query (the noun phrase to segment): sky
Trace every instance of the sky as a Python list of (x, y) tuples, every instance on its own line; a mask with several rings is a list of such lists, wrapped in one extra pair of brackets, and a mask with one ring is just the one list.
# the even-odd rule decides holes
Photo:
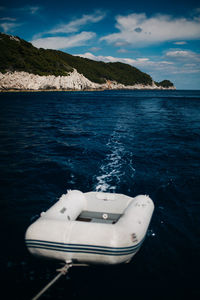
[(17, 36), (30, 42), (38, 48), (55, 49), (99, 61), (112, 62), (118, 61), (129, 64), (152, 76), (153, 80), (158, 81), (169, 79), (174, 83), (177, 89), (200, 89), (200, 2), (196, 0), (172, 0), (160, 1), (108, 0), (94, 1), (84, 0), (69, 1), (53, 0), (27, 1), (23, 0), (13, 1), (0, 1), (0, 31), (9, 34)]

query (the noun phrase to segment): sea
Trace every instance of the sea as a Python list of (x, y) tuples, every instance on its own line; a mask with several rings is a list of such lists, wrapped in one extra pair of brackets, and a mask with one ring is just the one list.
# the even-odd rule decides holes
[(67, 275), (62, 276), (40, 299), (132, 299), (136, 300), (175, 299), (200, 299), (199, 271), (200, 267), (200, 91), (173, 90), (157, 91), (134, 91), (120, 90), (121, 91), (65, 92), (12, 92), (0, 93), (0, 221), (1, 226), (0, 269), (1, 299), (31, 299), (57, 274), (56, 269), (60, 267), (60, 262), (44, 260), (32, 256), (26, 249), (24, 238), (27, 227), (69, 190), (77, 189), (83, 192), (96, 191), (125, 194), (132, 197), (141, 194), (149, 194), (155, 205), (155, 210), (144, 242), (141, 248), (129, 264), (110, 266), (96, 266), (72, 267)]

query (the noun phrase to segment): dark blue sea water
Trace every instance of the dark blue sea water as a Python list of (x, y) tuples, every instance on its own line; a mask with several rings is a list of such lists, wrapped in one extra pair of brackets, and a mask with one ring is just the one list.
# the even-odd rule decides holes
[(4, 299), (30, 299), (52, 278), (56, 275), (55, 269), (59, 266), (58, 262), (43, 261), (31, 256), (26, 249), (24, 242), (24, 235), (27, 227), (39, 216), (40, 212), (50, 207), (68, 189), (78, 189), (84, 192), (95, 190), (122, 193), (132, 196), (148, 193), (155, 203), (155, 210), (145, 242), (130, 264), (111, 267), (73, 267), (67, 276), (61, 278), (41, 299), (163, 299), (199, 299), (200, 295), (199, 275), (200, 231), (200, 91), (106, 91), (102, 92), (54, 92), (26, 93), (0, 93), (0, 172), (1, 188), (0, 192), (1, 242), (1, 285), (8, 290)]

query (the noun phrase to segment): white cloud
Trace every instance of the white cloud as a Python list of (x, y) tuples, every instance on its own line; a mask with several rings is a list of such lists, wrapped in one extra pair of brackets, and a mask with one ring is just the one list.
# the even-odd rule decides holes
[(91, 50), (89, 51), (96, 52), (100, 50), (102, 49), (99, 47), (93, 47), (89, 49)]
[(166, 52), (165, 56), (167, 57), (165, 58), (181, 61), (188, 61), (188, 63), (191, 62), (189, 63), (196, 61), (196, 62), (200, 62), (200, 54), (192, 51), (186, 50), (171, 50), (167, 52)]
[(36, 6), (26, 5), (28, 6), (21, 7), (17, 9), (16, 10), (24, 12), (31, 14), (33, 14), (33, 15), (37, 13), (41, 8), (40, 6)]
[(78, 54), (76, 55), (82, 57), (97, 61), (110, 62), (121, 62), (129, 64), (133, 64), (136, 60), (129, 58), (121, 58), (110, 56), (103, 56), (101, 55), (97, 56), (89, 52), (82, 54)]
[(29, 6), (29, 10), (31, 14), (33, 14), (37, 13), (40, 9), (40, 7), (38, 6)]
[(89, 40), (90, 40), (96, 36), (96, 34), (92, 32), (82, 32), (79, 34), (67, 37), (49, 37), (32, 40), (31, 42), (34, 46), (38, 48), (53, 49), (65, 49), (80, 46), (85, 45), (85, 43)]
[(200, 20), (195, 18), (194, 19), (178, 18), (174, 18), (168, 15), (156, 15), (149, 18), (144, 13), (140, 14), (133, 13), (127, 16), (116, 16), (116, 27), (119, 31), (119, 32), (107, 35), (100, 39), (117, 45), (122, 45), (125, 43), (134, 46), (146, 46), (157, 43), (173, 40), (178, 41), (200, 39)]
[[(118, 42), (116, 42), (115, 45), (117, 47), (128, 46), (129, 44), (129, 43), (122, 41)], [(101, 40), (103, 39), (105, 38), (101, 38)]]
[(0, 26), (3, 30), (3, 32), (7, 33), (15, 31), (16, 27), (20, 26), (22, 24), (17, 23), (5, 22), (1, 23), (0, 22)]
[(175, 45), (184, 45), (188, 43), (184, 41), (177, 41), (179, 42), (174, 42)]
[(165, 59), (170, 62), (172, 62), (174, 63), (173, 68), (170, 69), (171, 74), (192, 74), (199, 73), (200, 71), (200, 54), (192, 51), (186, 50), (170, 50), (165, 53)]
[(11, 32), (10, 33), (14, 32), (16, 28), (22, 25), (22, 24), (16, 22), (17, 20), (16, 18), (10, 17), (1, 17), (0, 20), (0, 26), (3, 30), (3, 32), (7, 33)]
[[(87, 25), (91, 23), (96, 23), (100, 21), (105, 17), (105, 13), (104, 13), (100, 11), (96, 11), (95, 13), (89, 15), (84, 15), (80, 18), (75, 19), (65, 24), (60, 24), (48, 31), (41, 32), (34, 35), (32, 39), (34, 43), (37, 39), (37, 43), (45, 42), (46, 43), (54, 40), (57, 39), (61, 40), (61, 37), (53, 37), (55, 38), (48, 37), (53, 35), (57, 36), (60, 34), (66, 34), (78, 32), (82, 26)], [(58, 49), (64, 49), (62, 48), (55, 48)], [(65, 39), (66, 41), (66, 36)]]
[(0, 21), (7, 21), (12, 22), (16, 21), (16, 18), (6, 17), (2, 17), (1, 19), (0, 17)]
[(105, 17), (105, 13), (98, 11), (97, 10), (94, 14), (86, 15), (86, 14), (81, 17), (82, 18), (76, 19), (66, 24), (62, 24), (58, 26), (47, 32), (48, 33), (52, 34), (61, 33), (72, 33), (77, 32), (80, 28), (82, 26), (91, 23), (96, 23), (100, 21)]
[(129, 51), (127, 49), (121, 48), (122, 49), (118, 49), (117, 52), (120, 53), (127, 53)]
[(129, 58), (122, 58), (110, 56), (103, 56), (101, 55), (97, 56), (89, 52), (82, 54), (78, 54), (76, 55), (82, 57), (97, 61), (110, 62), (121, 62), (139, 68), (152, 69), (152, 68), (156, 69), (160, 69), (159, 70), (166, 67), (166, 66), (173, 65), (173, 62), (163, 61), (162, 60), (158, 61), (153, 61), (148, 58), (135, 58), (137, 59)]

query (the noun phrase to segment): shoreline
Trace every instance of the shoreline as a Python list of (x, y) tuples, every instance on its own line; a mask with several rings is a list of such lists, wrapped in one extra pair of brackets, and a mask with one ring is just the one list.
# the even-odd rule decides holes
[(70, 89), (72, 90), (68, 89), (65, 90), (61, 89), (49, 89), (45, 90), (41, 89), (37, 90), (28, 90), (24, 89), (18, 90), (13, 89), (9, 89), (7, 90), (0, 90), (0, 93), (15, 92), (42, 92), (87, 92), (92, 91), (90, 92), (95, 91), (105, 91), (102, 89), (98, 89), (100, 90), (94, 89), (95, 90), (90, 89), (86, 90), (78, 90)]
[(113, 81), (108, 80), (104, 83), (101, 84), (90, 81), (89, 79), (83, 76), (83, 74), (78, 73), (76, 69), (67, 76), (53, 76), (55, 75), (43, 76), (37, 75), (25, 72), (19, 72), (17, 71), (4, 74), (0, 73), (0, 92), (17, 92), (21, 91), (26, 92), (51, 91), (93, 91), (116, 90), (171, 90), (176, 88), (173, 86), (167, 86), (165, 87), (156, 85), (156, 83), (152, 80), (151, 84), (136, 83), (132, 85), (126, 85)]
[(26, 92), (32, 92), (30, 93), (39, 92), (95, 92), (112, 91), (149, 91), (166, 91), (173, 90), (175, 91), (177, 89), (171, 88), (159, 88), (155, 89), (145, 88), (139, 89), (135, 88), (132, 89), (128, 88), (108, 89), (104, 88), (106, 89), (86, 89), (82, 90), (68, 89), (40, 89), (36, 90), (18, 89), (8, 89), (0, 90), (0, 93), (17, 92), (15, 93)]

